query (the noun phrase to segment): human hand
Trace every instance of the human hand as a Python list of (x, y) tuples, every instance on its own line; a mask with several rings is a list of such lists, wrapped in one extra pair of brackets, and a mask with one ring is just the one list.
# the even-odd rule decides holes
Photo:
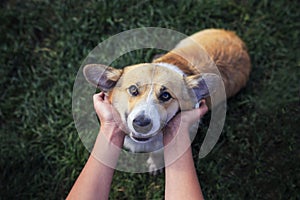
[(94, 94), (93, 98), (94, 108), (101, 123), (101, 126), (110, 127), (119, 127), (121, 120), (119, 115), (115, 108), (112, 106), (104, 92), (99, 92), (101, 93)]
[(119, 114), (116, 109), (112, 106), (104, 92), (100, 92), (100, 93), (94, 95), (93, 98), (94, 108), (100, 120), (101, 124), (100, 132), (104, 132), (103, 133), (108, 136), (108, 139), (113, 138), (110, 136), (117, 136), (115, 135), (122, 137), (121, 139), (123, 139), (125, 135), (123, 131), (124, 129), (122, 121)]
[(177, 114), (166, 126), (163, 131), (164, 135), (164, 146), (165, 146), (171, 142), (174, 137), (178, 134), (188, 133), (189, 129), (190, 125), (191, 126), (205, 114), (208, 110), (205, 100), (202, 100), (200, 104), (201, 106), (198, 108), (191, 110), (187, 111), (183, 111)]
[(183, 155), (190, 146), (191, 142), (189, 132), (189, 128), (198, 120), (208, 111), (208, 107), (205, 103), (205, 100), (202, 100), (199, 108), (187, 111), (183, 111), (176, 115), (166, 126), (163, 131), (164, 156), (165, 162), (165, 166), (169, 166), (171, 164)]

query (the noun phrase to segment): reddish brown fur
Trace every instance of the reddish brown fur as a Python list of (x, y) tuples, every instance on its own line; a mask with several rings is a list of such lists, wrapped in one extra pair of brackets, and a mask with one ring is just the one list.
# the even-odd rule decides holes
[[(227, 98), (236, 94), (240, 89), (246, 85), (251, 69), (251, 62), (245, 45), (241, 39), (234, 33), (229, 31), (216, 29), (210, 29), (201, 31), (189, 37), (193, 42), (184, 39), (175, 49), (154, 61), (155, 63), (160, 62), (169, 63), (175, 65), (188, 75), (203, 73), (217, 73), (211, 66), (211, 60), (216, 64), (224, 82)], [(203, 52), (199, 51), (199, 46), (195, 42), (201, 45), (201, 46), (208, 54), (209, 58)]]

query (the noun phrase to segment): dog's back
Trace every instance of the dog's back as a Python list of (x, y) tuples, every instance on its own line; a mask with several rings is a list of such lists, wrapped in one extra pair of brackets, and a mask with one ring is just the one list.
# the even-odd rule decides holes
[(181, 41), (172, 51), (157, 59), (153, 62), (163, 62), (175, 65), (188, 75), (203, 73), (216, 73), (214, 66), (215, 63), (222, 77), (226, 92), (227, 98), (236, 94), (240, 89), (246, 85), (251, 69), (251, 62), (245, 45), (241, 39), (233, 32), (217, 29), (206, 29), (208, 30), (201, 31)]

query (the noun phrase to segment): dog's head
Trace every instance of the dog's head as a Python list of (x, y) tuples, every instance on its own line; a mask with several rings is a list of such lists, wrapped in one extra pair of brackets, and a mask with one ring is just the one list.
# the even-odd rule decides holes
[(218, 76), (213, 74), (202, 74), (187, 76), (176, 67), (165, 63), (145, 63), (126, 67), (123, 69), (118, 69), (98, 64), (89, 64), (84, 67), (84, 76), (89, 82), (107, 93), (110, 101), (119, 113), (123, 123), (127, 129), (129, 135), (138, 142), (142, 142), (146, 141), (158, 133), (164, 126), (175, 114), (181, 110), (185, 110), (192, 109), (198, 101), (208, 96), (214, 87), (214, 79)]

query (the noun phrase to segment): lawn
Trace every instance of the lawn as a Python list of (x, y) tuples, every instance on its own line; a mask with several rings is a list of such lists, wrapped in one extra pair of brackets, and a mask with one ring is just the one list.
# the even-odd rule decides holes
[[(93, 48), (106, 39), (123, 31), (143, 27), (162, 27), (172, 29), (188, 35), (205, 28), (222, 28), (235, 31), (247, 44), (252, 63), (252, 73), (247, 86), (237, 95), (228, 101), (226, 121), (221, 137), (212, 152), (203, 159), (198, 159), (199, 146), (209, 122), (209, 114), (204, 118), (203, 127), (199, 132), (193, 144), (193, 150), (198, 176), (206, 199), (300, 199), (300, 154), (299, 150), (300, 116), (299, 84), (300, 74), (299, 48), (300, 28), (300, 3), (296, 0), (213, 0), (121, 1), (115, 0), (91, 1), (9, 0), (0, 2), (0, 83), (1, 87), (0, 104), (0, 199), (64, 199), (69, 191), (90, 154), (79, 139), (72, 116), (72, 91), (77, 72), (84, 59)], [(155, 176), (117, 171), (114, 177), (111, 193), (111, 199), (163, 199), (164, 191), (164, 173)], [(120, 67), (143, 61), (148, 55), (146, 50), (129, 59), (119, 60)]]

